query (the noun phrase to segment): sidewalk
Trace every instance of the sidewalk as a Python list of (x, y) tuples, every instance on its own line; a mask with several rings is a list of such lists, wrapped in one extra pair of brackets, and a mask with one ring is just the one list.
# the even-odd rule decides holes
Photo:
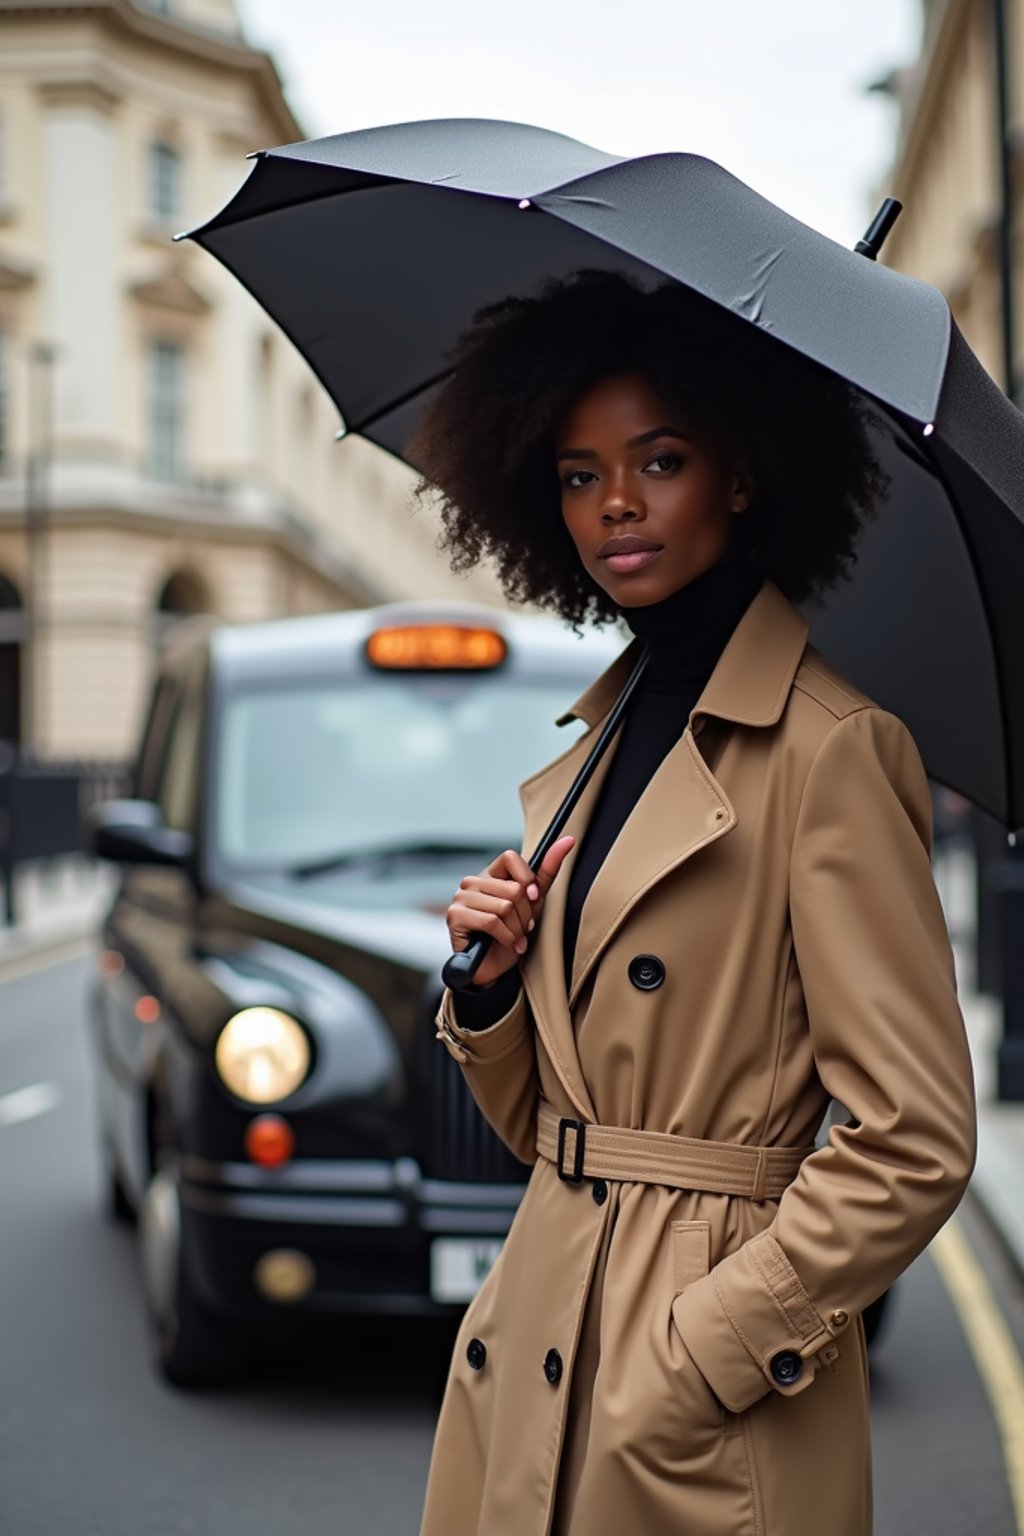
[(1024, 1275), (1024, 1103), (998, 1103), (995, 1098), (996, 1048), (1002, 1032), (1001, 1005), (998, 999), (974, 992), (973, 932), (974, 916), (974, 878), (972, 862), (966, 850), (953, 848), (945, 858), (936, 860), (935, 873), (955, 953), (960, 1002), (972, 1055), (978, 1104), (978, 1157), (970, 1191), (999, 1232), (1019, 1271)]
[(998, 1103), (994, 1098), (994, 1071), (995, 1049), (1001, 1034), (1000, 1002), (961, 990), (961, 1004), (973, 1056), (978, 1100), (978, 1157), (970, 1190), (1001, 1235), (1019, 1271), (1024, 1275), (1024, 1103)]
[(15, 910), (17, 922), (11, 927), (0, 924), (0, 981), (6, 964), (83, 943), (95, 933), (110, 902), (117, 878), (117, 870), (81, 856), (69, 856), (61, 859), (25, 865), (18, 870), (15, 881)]

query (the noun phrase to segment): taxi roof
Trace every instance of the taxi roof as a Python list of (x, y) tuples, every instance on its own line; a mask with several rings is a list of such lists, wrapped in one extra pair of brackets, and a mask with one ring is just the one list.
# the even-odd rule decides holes
[(624, 649), (629, 637), (612, 626), (575, 634), (564, 621), (544, 615), (511, 614), (482, 604), (436, 600), (407, 600), (364, 609), (319, 614), (240, 625), (219, 625), (202, 633), (209, 646), (216, 681), (223, 685), (297, 677), (365, 673), (364, 643), (375, 630), (396, 625), (433, 623), (492, 628), (505, 639), (509, 651), (501, 672), (513, 676), (556, 676), (585, 683), (598, 675)]

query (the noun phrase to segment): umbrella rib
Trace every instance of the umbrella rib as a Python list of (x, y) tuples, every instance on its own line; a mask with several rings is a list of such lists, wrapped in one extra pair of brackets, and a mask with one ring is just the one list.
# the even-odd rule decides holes
[(453, 370), (448, 367), (403, 394), (393, 398), (370, 415), (362, 418), (347, 430), (362, 434), (375, 425), (385, 417), (400, 409), (418, 396), (426, 393), (450, 375)]
[[(231, 204), (203, 224), (175, 235), (175, 241), (186, 239), (192, 240), (223, 262), (224, 258), (206, 242), (222, 231), (252, 224), (281, 213), (333, 199), (394, 184), (396, 178), (366, 173), (364, 181), (357, 185), (345, 187), (323, 187), (314, 192), (294, 193), (269, 200), (257, 210), (240, 209), (233, 217), (226, 217), (232, 208)], [(261, 151), (256, 155), (257, 167), (271, 160), (284, 158), (275, 156), (273, 151)], [(290, 163), (303, 164), (300, 160), (294, 160)]]

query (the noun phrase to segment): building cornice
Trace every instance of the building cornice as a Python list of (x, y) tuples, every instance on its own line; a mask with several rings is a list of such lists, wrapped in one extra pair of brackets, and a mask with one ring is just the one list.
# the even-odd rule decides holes
[[(50, 507), (47, 514), (47, 531), (57, 537), (62, 528), (98, 528), (173, 539), (191, 537), (215, 543), (268, 548), (289, 559), (312, 576), (360, 604), (371, 605), (385, 600), (386, 595), (361, 573), (317, 541), (293, 527), (281, 524), (269, 525), (235, 521), (191, 510), (186, 517), (176, 510), (142, 512), (98, 500)], [(24, 509), (0, 509), (0, 530), (24, 528)]]
[(137, 301), (157, 308), (173, 310), (184, 314), (201, 315), (209, 312), (212, 306), (208, 297), (180, 271), (173, 267), (153, 276), (138, 279), (129, 284), (129, 291)]
[[(269, 547), (363, 603), (381, 602), (383, 594), (373, 581), (319, 538), (315, 529), (282, 509), (256, 518), (194, 490), (181, 490), (154, 482), (140, 482), (113, 494), (93, 490), (71, 491), (55, 478), (51, 483), (46, 525), (55, 532), (62, 527), (100, 527), (149, 536), (168, 537), (194, 536), (219, 543)], [(0, 478), (0, 530), (25, 527), (25, 487), (21, 479)]]
[(117, 109), (123, 97), (121, 92), (104, 71), (104, 78), (89, 78), (70, 75), (63, 78), (41, 81), (38, 86), (40, 94), (47, 106), (62, 108), (84, 108), (110, 115)]
[(279, 142), (293, 142), (306, 136), (285, 99), (281, 78), (269, 53), (238, 40), (174, 16), (165, 15), (124, 0), (73, 0), (62, 4), (47, 0), (0, 0), (0, 24), (10, 18), (63, 20), (90, 17), (128, 37), (248, 77), (274, 126)]

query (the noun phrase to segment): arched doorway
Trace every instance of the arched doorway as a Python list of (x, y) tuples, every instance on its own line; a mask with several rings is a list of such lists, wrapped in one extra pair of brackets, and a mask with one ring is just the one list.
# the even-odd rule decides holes
[(20, 743), (22, 733), (21, 670), (23, 644), (25, 633), (25, 616), (20, 593), (12, 580), (0, 571), (0, 741)]
[(154, 611), (154, 637), (158, 646), (174, 627), (185, 618), (210, 611), (210, 598), (205, 582), (193, 572), (186, 570), (179, 570), (172, 573), (164, 582), (158, 593)]

